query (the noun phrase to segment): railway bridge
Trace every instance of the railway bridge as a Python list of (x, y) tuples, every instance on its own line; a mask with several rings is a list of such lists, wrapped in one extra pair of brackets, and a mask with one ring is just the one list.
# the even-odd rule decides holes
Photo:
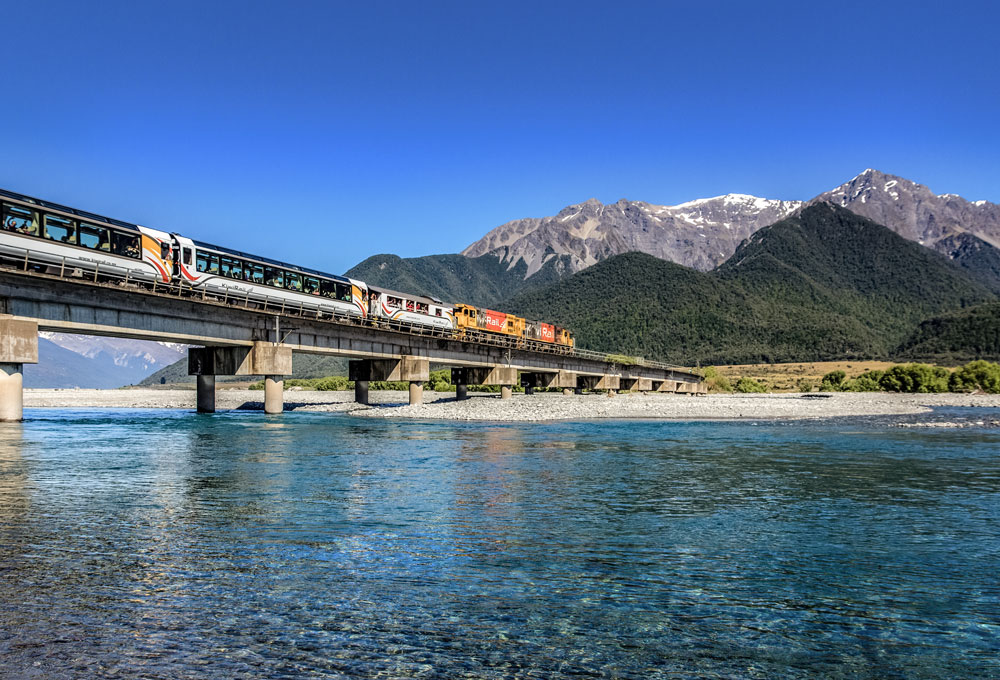
[(369, 380), (409, 381), (410, 403), (419, 403), (431, 362), (451, 367), (458, 400), (467, 397), (467, 385), (500, 385), (502, 398), (510, 397), (512, 385), (523, 384), (529, 394), (535, 387), (554, 387), (569, 392), (585, 389), (632, 390), (694, 394), (704, 391), (699, 375), (655, 361), (624, 365), (612, 355), (576, 349), (525, 350), (503, 336), (474, 342), (458, 340), (451, 331), (399, 323), (374, 322), (249, 300), (212, 298), (183, 284), (142, 284), (74, 271), (34, 267), (26, 260), (23, 267), (0, 266), (0, 420), (22, 419), (22, 366), (38, 360), (37, 331), (48, 331), (183, 343), (194, 346), (189, 350), (189, 373), (197, 376), (197, 410), (211, 413), (215, 407), (215, 375), (249, 375), (265, 377), (265, 410), (271, 414), (283, 411), (283, 377), (291, 373), (293, 351), (348, 358), (357, 401), (367, 404)]

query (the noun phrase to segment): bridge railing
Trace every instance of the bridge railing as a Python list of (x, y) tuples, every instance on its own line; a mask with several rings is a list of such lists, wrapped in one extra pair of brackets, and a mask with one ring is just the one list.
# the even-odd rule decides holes
[[(307, 308), (304, 301), (297, 306), (286, 301), (269, 301), (266, 297), (262, 300), (245, 295), (224, 295), (210, 294), (203, 288), (197, 288), (181, 280), (168, 283), (136, 279), (127, 274), (123, 276), (110, 272), (101, 272), (99, 267), (93, 271), (67, 266), (64, 259), (61, 264), (53, 264), (52, 259), (33, 256), (29, 250), (15, 262), (7, 258), (0, 264), (0, 268), (24, 273), (30, 275), (96, 285), (103, 285), (139, 289), (159, 295), (178, 298), (199, 299), (203, 302), (241, 308), (259, 312), (306, 318), (311, 320), (344, 325), (363, 326), (417, 336), (455, 339), (455, 331), (451, 329), (379, 318), (368, 318)], [(634, 366), (688, 372), (686, 368), (641, 358), (533, 341), (524, 341), (513, 336), (467, 331), (462, 340), (475, 344), (536, 353), (575, 357), (622, 367)]]

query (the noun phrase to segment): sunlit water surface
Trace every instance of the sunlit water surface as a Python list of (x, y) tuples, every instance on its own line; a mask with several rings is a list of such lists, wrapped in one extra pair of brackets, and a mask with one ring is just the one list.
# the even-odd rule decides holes
[(924, 431), (889, 428), (886, 422), (766, 423), (596, 422), (516, 425), (370, 421), (329, 414), (288, 413), (275, 417), (243, 412), (202, 416), (184, 412), (28, 410), (24, 424), (0, 426), (0, 674), (5, 677), (282, 678), (503, 678), (818, 677), (941, 678), (1000, 677), (1000, 431), (985, 429)]

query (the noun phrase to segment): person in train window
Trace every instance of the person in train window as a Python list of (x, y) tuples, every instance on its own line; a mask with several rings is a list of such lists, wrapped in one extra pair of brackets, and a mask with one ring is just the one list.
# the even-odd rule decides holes
[(411, 312), (414, 311), (414, 304), (412, 300), (407, 300), (406, 303), (406, 310)]

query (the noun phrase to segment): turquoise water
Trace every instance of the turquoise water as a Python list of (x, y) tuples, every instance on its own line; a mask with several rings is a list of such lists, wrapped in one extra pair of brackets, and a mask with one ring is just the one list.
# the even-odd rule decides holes
[(275, 417), (243, 412), (200, 416), (185, 412), (28, 410), (24, 424), (0, 425), (0, 676), (13, 678), (112, 677), (175, 678), (515, 678), (818, 677), (939, 678), (1000, 677), (1000, 431), (984, 429), (930, 431), (897, 429), (878, 419), (805, 424), (633, 422), (494, 424), (370, 421), (329, 414), (288, 413)]

